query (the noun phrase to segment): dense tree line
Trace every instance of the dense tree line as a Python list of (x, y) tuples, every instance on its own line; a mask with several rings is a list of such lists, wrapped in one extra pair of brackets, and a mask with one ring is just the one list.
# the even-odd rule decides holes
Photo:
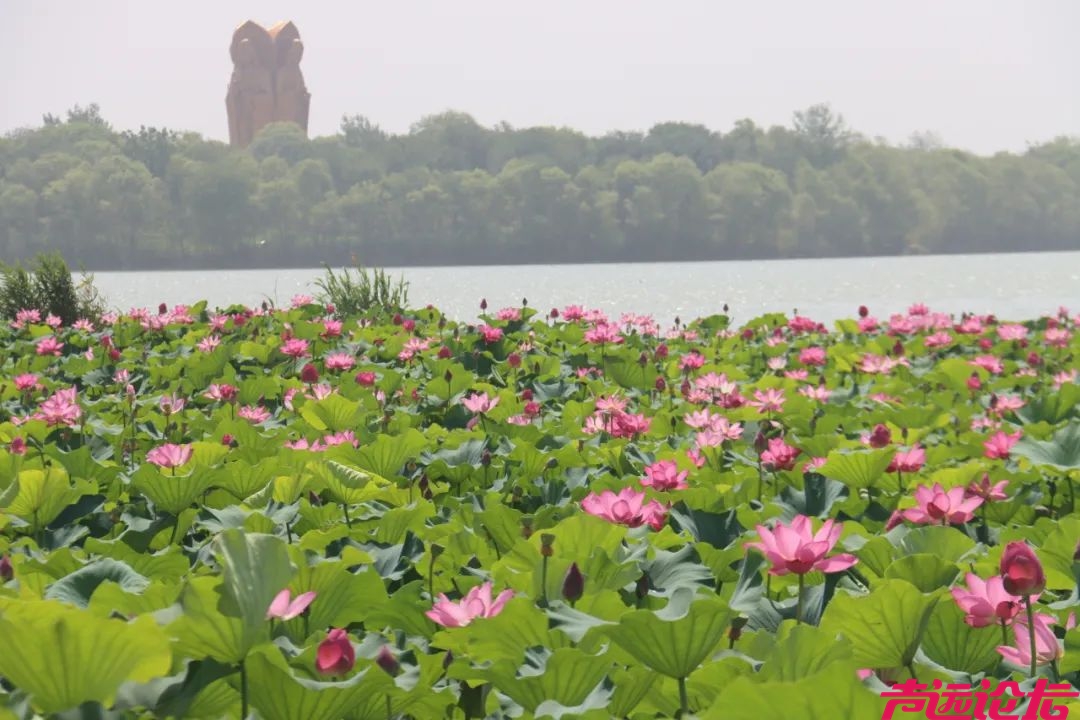
[(1080, 248), (1080, 141), (1062, 138), (1015, 153), (983, 157), (940, 146), (931, 135), (919, 135), (903, 148), (857, 135), (825, 105), (796, 113), (792, 127), (762, 128), (745, 119), (725, 133), (687, 123), (663, 123), (645, 132), (616, 132), (593, 138), (569, 129), (486, 127), (455, 111), (424, 118), (404, 134), (389, 134), (361, 116), (345, 117), (337, 135), (308, 139), (295, 125), (269, 125), (245, 151), (194, 134), (154, 128), (116, 133), (93, 106), (72, 108), (63, 119), (47, 114), (41, 127), (12, 132), (0, 139), (0, 251), (5, 260), (23, 259), (43, 250), (59, 250), (69, 262), (93, 269), (189, 267), (248, 267), (342, 265), (354, 259), (377, 265), (630, 261), (882, 255)]

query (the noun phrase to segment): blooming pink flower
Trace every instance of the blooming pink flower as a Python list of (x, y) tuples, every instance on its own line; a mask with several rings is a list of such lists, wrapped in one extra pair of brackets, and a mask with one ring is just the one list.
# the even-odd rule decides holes
[(656, 499), (645, 503), (646, 493), (638, 492), (629, 487), (623, 489), (617, 494), (607, 489), (599, 494), (592, 493), (584, 498), (581, 503), (582, 507), (587, 513), (604, 519), (610, 522), (634, 528), (647, 524), (655, 530), (662, 529), (666, 521), (666, 510)]
[(73, 426), (81, 417), (81, 409), (77, 402), (77, 389), (72, 387), (56, 391), (50, 398), (40, 404), (33, 418), (43, 420), (50, 426), (64, 425)]
[(332, 353), (326, 357), (324, 362), (325, 366), (328, 370), (336, 370), (345, 371), (349, 370), (355, 365), (355, 361), (353, 357), (347, 353), (340, 352), (338, 353)]
[(1001, 374), (1004, 370), (1004, 364), (1000, 358), (992, 355), (979, 356), (970, 361), (969, 364), (986, 370), (992, 374)]
[(988, 475), (984, 474), (980, 482), (973, 481), (965, 488), (965, 492), (968, 497), (979, 497), (986, 501), (1006, 500), (1007, 496), (1005, 490), (1008, 485), (1009, 480), (1002, 480), (992, 485)]
[(811, 473), (817, 471), (827, 463), (827, 457), (813, 457), (803, 465), (802, 470), (803, 473)]
[(623, 336), (621, 335), (617, 326), (605, 323), (601, 323), (585, 332), (584, 338), (587, 343), (604, 345), (609, 344), (620, 344), (624, 342)]
[(486, 582), (481, 585), (473, 588), (457, 603), (450, 601), (442, 592), (430, 611), (424, 615), (443, 627), (454, 628), (467, 626), (478, 618), (490, 618), (499, 615), (508, 601), (514, 596), (513, 590), (509, 589), (503, 591), (493, 599), (492, 594), (493, 587), (491, 582)]
[(246, 405), (237, 410), (237, 416), (254, 424), (258, 424), (264, 422), (270, 418), (271, 414), (265, 407)]
[(38, 376), (34, 374), (20, 374), (13, 378), (16, 389), (21, 392), (35, 388), (38, 384)]
[(922, 468), (925, 463), (926, 458), (924, 449), (918, 446), (915, 446), (908, 451), (901, 450), (897, 451), (887, 469), (888, 473), (897, 472), (916, 472)]
[[(1046, 614), (1036, 614), (1034, 618), (1034, 633), (1036, 649), (1035, 665), (1039, 666), (1046, 665), (1060, 659), (1064, 656), (1063, 648), (1054, 633), (1052, 627), (1056, 622), (1056, 618)], [(1032, 662), (1031, 649), (1032, 630), (1028, 626), (1026, 617), (1021, 615), (1013, 625), (1015, 647), (1005, 646), (997, 646), (997, 651), (1005, 661), (1019, 667), (1029, 668)]]
[(206, 337), (197, 344), (196, 346), (199, 351), (205, 353), (213, 352), (220, 344), (220, 338), (213, 334)]
[(355, 651), (345, 629), (335, 628), (330, 630), (327, 636), (318, 646), (316, 662), (316, 669), (323, 675), (339, 676), (347, 673), (355, 666)]
[(52, 336), (48, 336), (41, 339), (36, 346), (36, 354), (40, 356), (48, 355), (59, 356), (64, 346), (65, 345)]
[(761, 453), (761, 463), (772, 471), (793, 470), (796, 458), (801, 454), (801, 450), (795, 447), (786, 444), (783, 438), (774, 438), (769, 440), (767, 449)]
[(1010, 455), (1011, 450), (1020, 439), (1022, 434), (1019, 429), (1014, 433), (1007, 433), (1000, 431), (996, 433), (983, 443), (985, 449), (984, 456), (990, 459), (1007, 459)]
[(166, 444), (155, 448), (148, 452), (146, 456), (147, 461), (160, 467), (171, 468), (181, 467), (191, 460), (193, 450), (190, 444), (181, 445), (171, 444)]
[(1061, 328), (1050, 328), (1045, 331), (1044, 336), (1047, 345), (1051, 347), (1063, 348), (1067, 346), (1071, 338), (1071, 334), (1068, 330)]
[(20, 436), (16, 436), (10, 441), (8, 449), (10, 453), (16, 455), (23, 455), (26, 451), (27, 445), (24, 439)]
[(679, 363), (680, 370), (686, 371), (695, 370), (701, 368), (705, 362), (705, 357), (695, 351), (686, 354), (681, 357)]
[(306, 357), (309, 353), (309, 345), (308, 341), (298, 338), (290, 338), (281, 345), (280, 349), (283, 354), (296, 359)]
[(938, 331), (924, 338), (924, 346), (931, 349), (933, 348), (948, 346), (953, 340), (952, 336), (948, 332), (942, 331)]
[(808, 398), (820, 402), (827, 402), (831, 396), (831, 391), (827, 389), (824, 385), (814, 386), (807, 385), (799, 388), (798, 392)]
[(799, 355), (799, 362), (805, 365), (823, 367), (827, 362), (825, 349), (818, 346), (811, 346), (802, 350)]
[(644, 470), (646, 477), (641, 480), (641, 485), (659, 490), (665, 490), (686, 489), (688, 486), (686, 482), (688, 471), (679, 472), (676, 462), (669, 460), (662, 460), (647, 466)]
[(342, 322), (334, 319), (325, 319), (323, 322), (323, 332), (319, 334), (323, 339), (327, 339), (341, 336), (343, 328)]
[(496, 314), (496, 319), (502, 321), (517, 321), (521, 320), (521, 312), (519, 308), (511, 307), (499, 309)]
[(785, 402), (785, 398), (783, 390), (775, 388), (771, 388), (765, 391), (759, 390), (754, 390), (754, 396), (755, 400), (747, 404), (758, 409), (759, 413), (764, 414), (771, 412), (781, 412)]
[(183, 397), (173, 394), (160, 396), (158, 404), (163, 413), (170, 415), (178, 413), (182, 411), (186, 405), (186, 401)]
[(1000, 339), (1005, 340), (1019, 340), (1023, 339), (1027, 336), (1028, 332), (1027, 328), (1022, 325), (1014, 324), (1003, 324), (997, 327), (997, 334)]
[(757, 549), (764, 554), (772, 565), (769, 571), (771, 575), (781, 576), (791, 573), (802, 575), (815, 570), (825, 573), (834, 573), (848, 569), (857, 563), (857, 558), (849, 554), (842, 554), (831, 557), (826, 557), (838, 541), (842, 530), (842, 524), (835, 524), (831, 518), (817, 532), (813, 532), (810, 517), (798, 514), (788, 526), (779, 521), (773, 531), (761, 524), (756, 527), (761, 542), (746, 543), (745, 547)]
[(288, 588), (279, 592), (271, 603), (266, 614), (266, 619), (276, 618), (285, 621), (295, 618), (301, 615), (313, 601), (317, 597), (317, 593), (311, 591), (300, 594), (295, 599), (291, 599), (291, 594)]
[(918, 507), (902, 511), (903, 516), (906, 520), (918, 524), (940, 524), (944, 523), (963, 524), (970, 521), (974, 517), (974, 512), (983, 502), (981, 497), (967, 497), (963, 486), (958, 486), (946, 491), (938, 482), (932, 489), (922, 485), (917, 488), (914, 494)]
[(862, 441), (872, 447), (878, 449), (886, 447), (891, 443), (891, 432), (887, 426), (879, 423), (873, 429), (869, 434), (863, 436)]
[(480, 326), (478, 329), (486, 343), (491, 344), (499, 341), (503, 336), (503, 331), (499, 328), (489, 326), (485, 324)]
[(225, 402), (233, 402), (237, 398), (238, 390), (236, 387), (228, 384), (211, 384), (203, 395), (208, 399)]
[(362, 371), (355, 376), (355, 382), (362, 386), (368, 387), (373, 386), (376, 381), (376, 375), (374, 372)]
[(462, 405), (472, 413), (481, 414), (485, 414), (498, 405), (500, 398), (498, 397), (491, 398), (485, 393), (475, 393), (462, 400)]
[(292, 308), (299, 308), (314, 303), (314, 298), (305, 294), (296, 294), (291, 299), (291, 304)]
[(957, 587), (952, 588), (951, 593), (960, 609), (966, 613), (965, 622), (972, 627), (979, 628), (995, 625), (1010, 625), (1022, 608), (1021, 597), (1012, 595), (1004, 590), (1001, 577), (996, 576), (985, 581), (973, 573), (968, 573), (966, 577), (967, 588)]

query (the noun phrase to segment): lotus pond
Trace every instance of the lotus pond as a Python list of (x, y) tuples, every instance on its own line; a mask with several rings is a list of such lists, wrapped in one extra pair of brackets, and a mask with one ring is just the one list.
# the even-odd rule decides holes
[[(526, 305), (481, 314), (473, 325), (446, 321), (435, 308), (351, 318), (301, 296), (288, 308), (161, 307), (64, 325), (27, 311), (0, 336), (0, 718), (262, 718), (266, 720), (386, 720), (396, 718), (880, 718), (887, 705), (880, 693), (906, 681), (1015, 688), (1080, 687), (1078, 517), (1074, 491), (1080, 468), (1080, 387), (1077, 382), (1080, 317), (1066, 312), (1016, 323), (978, 315), (950, 317), (921, 306), (879, 322), (865, 309), (829, 329), (807, 317), (774, 315), (737, 323), (722, 314), (666, 327), (639, 315), (610, 318), (575, 306), (539, 313)], [(1032, 700), (999, 705), (995, 717), (1058, 717)], [(982, 717), (956, 702), (939, 717)]]

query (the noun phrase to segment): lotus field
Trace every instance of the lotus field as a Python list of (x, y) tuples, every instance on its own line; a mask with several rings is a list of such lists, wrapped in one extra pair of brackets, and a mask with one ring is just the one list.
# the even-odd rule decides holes
[[(159, 307), (67, 325), (26, 310), (0, 336), (0, 718), (262, 718), (266, 720), (537, 718), (866, 719), (904, 717), (1080, 718), (1080, 657), (1077, 481), (1080, 477), (1079, 317), (1065, 311), (1023, 322), (936, 313), (922, 305), (880, 321), (865, 309), (829, 328), (807, 317), (772, 315), (738, 323), (722, 315), (664, 325), (640, 316), (611, 317), (577, 307), (482, 309), (472, 325), (450, 321), (433, 308), (345, 317), (305, 296), (285, 308)], [(880, 693), (908, 693), (903, 707)]]

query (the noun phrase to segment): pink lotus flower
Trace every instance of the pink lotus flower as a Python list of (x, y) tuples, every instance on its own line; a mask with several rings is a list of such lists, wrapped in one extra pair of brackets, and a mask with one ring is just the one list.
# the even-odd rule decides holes
[(1000, 431), (991, 436), (988, 440), (983, 443), (985, 449), (984, 456), (990, 459), (1007, 459), (1010, 455), (1010, 451), (1021, 438), (1022, 432), (1018, 430), (1011, 434)]
[(799, 355), (799, 362), (805, 365), (821, 367), (825, 365), (827, 360), (824, 348), (817, 346), (811, 346), (802, 350)]
[(932, 489), (922, 485), (917, 488), (914, 495), (919, 507), (904, 510), (902, 514), (905, 519), (916, 524), (963, 524), (969, 522), (974, 516), (974, 512), (983, 502), (982, 498), (966, 496), (965, 487), (959, 486), (946, 491), (938, 482)]
[(266, 619), (276, 618), (285, 621), (293, 619), (301, 615), (313, 601), (317, 597), (317, 593), (311, 591), (300, 594), (295, 599), (291, 599), (291, 594), (288, 588), (279, 592), (271, 603), (266, 614)]
[(969, 364), (986, 370), (992, 374), (1001, 374), (1004, 369), (1004, 363), (998, 358), (991, 355), (979, 356), (973, 359)]
[(193, 450), (190, 444), (181, 445), (171, 444), (165, 444), (152, 450), (147, 453), (146, 460), (151, 463), (164, 468), (174, 468), (179, 467), (187, 463), (191, 458)]
[(478, 618), (490, 618), (499, 615), (508, 601), (513, 597), (514, 593), (509, 589), (505, 590), (492, 600), (492, 583), (487, 582), (471, 589), (460, 602), (456, 603), (449, 600), (442, 592), (430, 611), (425, 612), (426, 616), (441, 626), (450, 628), (463, 627), (468, 625)]
[(602, 345), (611, 344), (620, 344), (624, 342), (623, 336), (621, 335), (617, 326), (604, 323), (600, 323), (586, 332), (584, 336), (585, 341), (591, 344), (598, 344)]
[(1003, 324), (998, 327), (996, 332), (999, 338), (1006, 341), (1013, 340), (1019, 340), (1023, 339), (1027, 336), (1028, 332), (1027, 328), (1021, 325), (1013, 324)]
[(49, 336), (40, 340), (36, 346), (36, 354), (40, 356), (48, 355), (59, 356), (65, 344), (59, 342), (54, 336)]
[(25, 454), (27, 447), (25, 440), (19, 436), (15, 436), (10, 442), (8, 448), (9, 452), (14, 455), (21, 455)]
[(773, 438), (768, 441), (767, 449), (761, 453), (761, 461), (764, 466), (773, 471), (793, 470), (796, 458), (801, 454), (801, 450), (795, 447), (786, 444), (783, 438)]
[(1011, 594), (1004, 590), (1002, 577), (996, 576), (984, 581), (972, 572), (966, 575), (966, 588), (958, 587), (951, 588), (951, 593), (959, 608), (965, 612), (965, 622), (972, 627), (979, 628), (995, 625), (1010, 625), (1022, 609), (1022, 598)]
[(680, 357), (679, 366), (682, 371), (688, 371), (701, 368), (705, 362), (705, 358), (699, 353), (695, 352), (691, 352)]
[(163, 413), (170, 415), (178, 413), (184, 409), (186, 402), (184, 398), (174, 394), (164, 395), (159, 398), (159, 407)]
[(581, 505), (585, 512), (613, 523), (635, 528), (647, 524), (655, 530), (661, 530), (666, 522), (666, 509), (656, 500), (645, 502), (647, 494), (625, 487), (617, 494), (607, 489), (599, 494), (590, 494), (582, 500)]
[(332, 353), (326, 357), (324, 362), (326, 369), (331, 370), (346, 371), (351, 369), (355, 364), (355, 360), (351, 355), (341, 352), (336, 353)]
[(827, 462), (827, 457), (813, 457), (803, 465), (802, 470), (804, 474), (815, 472), (825, 465)]
[(318, 646), (316, 662), (316, 668), (322, 675), (339, 676), (347, 673), (355, 666), (355, 651), (347, 634), (344, 629), (335, 628), (330, 630), (327, 636)]
[(757, 390), (753, 391), (755, 400), (748, 403), (749, 406), (757, 408), (760, 414), (764, 414), (772, 412), (781, 412), (785, 402), (785, 398), (783, 390), (775, 388), (771, 388), (765, 391)]
[(664, 460), (652, 464), (644, 469), (646, 477), (641, 480), (641, 485), (658, 490), (672, 490), (685, 489), (689, 486), (686, 482), (688, 471), (679, 472), (676, 463), (670, 460)]
[(72, 426), (81, 418), (81, 409), (77, 402), (77, 389), (72, 387), (57, 391), (49, 398), (41, 403), (33, 418), (44, 420), (50, 427), (59, 425)]
[(965, 492), (968, 497), (977, 497), (982, 498), (985, 502), (1000, 500), (1006, 500), (1008, 495), (1004, 492), (1008, 484), (1009, 480), (1003, 480), (992, 485), (988, 475), (984, 474), (980, 482), (973, 481), (965, 488)]
[(887, 447), (892, 442), (891, 432), (887, 426), (879, 423), (873, 429), (870, 433), (862, 438), (863, 442), (876, 449)]
[(938, 331), (924, 338), (924, 346), (930, 349), (947, 346), (954, 340), (948, 332), (942, 331)]
[(236, 400), (238, 392), (237, 388), (228, 384), (211, 384), (203, 396), (212, 400), (227, 402), (232, 402)]
[(771, 575), (781, 576), (791, 573), (802, 575), (815, 570), (825, 573), (840, 572), (853, 566), (859, 561), (853, 555), (847, 554), (826, 557), (838, 541), (842, 530), (842, 525), (834, 523), (832, 519), (827, 520), (817, 532), (813, 532), (810, 517), (799, 515), (794, 518), (789, 526), (779, 521), (773, 531), (761, 524), (756, 527), (761, 542), (746, 543), (745, 547), (757, 549), (764, 554), (772, 565), (769, 571)]
[(1040, 594), (1045, 589), (1046, 581), (1044, 570), (1038, 557), (1035, 553), (1024, 541), (1013, 541), (1008, 544), (1004, 550), (1000, 563), (1000, 570), (1003, 581), (1003, 585), (1006, 591), (1019, 596), (1032, 596)]
[(271, 414), (265, 407), (246, 405), (237, 410), (237, 416), (243, 419), (247, 420), (253, 424), (258, 424), (264, 422), (270, 418)]
[(920, 446), (916, 446), (906, 451), (898, 451), (887, 468), (887, 472), (916, 472), (922, 468), (926, 459), (925, 452)]
[(285, 355), (294, 358), (299, 358), (307, 356), (309, 352), (309, 343), (305, 340), (298, 338), (290, 338), (281, 345), (280, 350)]
[[(1056, 622), (1056, 618), (1046, 614), (1038, 614), (1034, 616), (1035, 666), (1047, 665), (1064, 657), (1064, 651), (1053, 631), (1052, 627)], [(1032, 631), (1028, 626), (1026, 617), (1021, 615), (1013, 625), (1015, 647), (1005, 646), (997, 646), (997, 651), (1006, 662), (1022, 668), (1028, 668), (1032, 665), (1031, 648)]]
[(38, 376), (34, 374), (20, 374), (13, 378), (17, 390), (21, 392), (33, 389), (38, 386)]
[(478, 329), (486, 343), (490, 344), (498, 342), (503, 336), (503, 331), (499, 328), (489, 326), (485, 324), (480, 326)]
[(361, 386), (370, 387), (374, 385), (377, 378), (375, 372), (365, 371), (361, 371), (355, 377), (355, 382)]
[(820, 402), (828, 402), (831, 395), (831, 391), (827, 389), (823, 384), (816, 387), (812, 386), (806, 386), (799, 388), (798, 392), (808, 398)]
[(485, 393), (475, 393), (462, 400), (462, 405), (471, 412), (477, 414), (486, 414), (499, 404), (500, 398), (498, 397), (491, 398)]

